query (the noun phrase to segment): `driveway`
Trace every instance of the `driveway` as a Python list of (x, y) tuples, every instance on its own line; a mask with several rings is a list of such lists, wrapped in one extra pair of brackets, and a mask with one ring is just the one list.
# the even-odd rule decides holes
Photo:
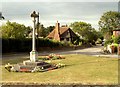
[[(95, 56), (100, 56), (109, 57), (113, 57), (118, 58), (118, 55), (114, 54), (110, 54), (108, 55), (102, 54), (102, 50), (103, 46), (96, 46), (88, 48), (74, 50), (66, 51), (61, 50), (63, 51), (54, 51), (50, 52), (50, 51), (39, 52), (38, 56), (39, 54), (39, 56), (42, 55), (49, 55), (50, 53), (61, 54), (81, 54)], [(9, 53), (11, 54), (6, 54), (2, 55), (2, 58), (29, 58), (29, 53)]]

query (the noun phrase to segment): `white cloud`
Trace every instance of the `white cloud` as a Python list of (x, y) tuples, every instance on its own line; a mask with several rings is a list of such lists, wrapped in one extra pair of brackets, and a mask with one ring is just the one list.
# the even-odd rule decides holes
[[(103, 13), (103, 12), (110, 11), (110, 10), (117, 11), (118, 9), (117, 7), (118, 3), (116, 2), (71, 2), (37, 2), (19, 2), (10, 2), (6, 0), (6, 2), (2, 2), (2, 10), (3, 14), (6, 19), (6, 20), (15, 21), (19, 23), (21, 23), (27, 25), (32, 26), (30, 15), (34, 10), (40, 13), (40, 22), (46, 26), (52, 25), (56, 25), (55, 24), (57, 20), (62, 24), (70, 24), (71, 22), (78, 21), (84, 21), (90, 23), (96, 28), (97, 25), (100, 17)], [(10, 0), (12, 1), (14, 0)]]

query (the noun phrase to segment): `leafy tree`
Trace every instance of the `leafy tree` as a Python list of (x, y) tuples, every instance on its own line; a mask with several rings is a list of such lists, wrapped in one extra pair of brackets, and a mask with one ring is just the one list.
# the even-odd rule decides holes
[(54, 26), (50, 26), (46, 28), (48, 32), (48, 35), (51, 31), (52, 33), (52, 30), (56, 27)]
[(48, 36), (51, 31), (52, 33), (52, 30), (56, 27), (54, 26), (48, 26), (46, 29), (46, 36)]
[(97, 33), (96, 33), (99, 39), (103, 40), (104, 39), (103, 35), (101, 31), (97, 31)]
[(91, 24), (83, 22), (75, 22), (70, 25), (72, 27), (73, 31), (78, 33), (78, 34), (82, 36), (82, 40), (83, 39), (88, 42), (92, 43), (96, 43), (94, 42), (96, 41), (98, 37), (97, 36), (97, 31), (93, 28), (92, 28)]
[[(109, 38), (108, 39), (111, 37), (112, 33), (113, 30), (117, 30), (120, 29), (119, 25), (120, 27), (120, 12), (112, 11), (108, 11), (110, 12), (105, 12), (101, 17), (99, 23), (99, 27), (100, 31), (104, 34), (105, 38), (107, 39), (108, 36)], [(105, 35), (106, 35), (107, 36), (105, 36)]]
[(28, 34), (29, 29), (30, 31), (30, 27), (25, 27), (24, 25), (16, 23), (17, 22), (12, 22), (8, 21), (7, 23), (1, 26), (2, 39), (3, 38), (20, 38), (18, 39), (23, 38), (25, 38)]
[(45, 37), (56, 27), (54, 26), (50, 26), (46, 28), (45, 28), (43, 24), (39, 24), (38, 35), (38, 37)]
[(46, 29), (43, 24), (39, 24), (38, 35), (38, 37), (46, 37), (47, 32)]

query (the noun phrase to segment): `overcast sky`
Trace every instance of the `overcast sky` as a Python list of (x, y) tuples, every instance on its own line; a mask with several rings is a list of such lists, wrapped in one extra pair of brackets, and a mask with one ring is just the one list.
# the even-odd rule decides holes
[[(6, 19), (7, 20), (14, 21), (19, 23), (24, 24), (27, 26), (32, 26), (33, 24), (31, 18), (30, 19), (30, 15), (35, 9), (35, 11), (40, 13), (40, 23), (44, 24), (45, 27), (52, 25), (55, 25), (56, 21), (59, 21), (59, 23), (64, 25), (72, 23), (76, 21), (83, 21), (89, 23), (91, 23), (94, 28), (98, 28), (98, 22), (102, 14), (107, 11), (118, 11), (118, 2), (117, 0), (115, 1), (112, 0), (109, 2), (106, 0), (106, 2), (97, 2), (94, 0), (90, 0), (90, 2), (82, 2), (84, 1), (79, 2), (76, 0), (73, 1), (75, 2), (62, 1), (54, 2), (54, 0), (53, 0), (50, 2), (49, 2), (50, 0), (44, 0), (44, 2), (37, 1), (37, 0), (29, 2), (21, 1), (21, 2), (13, 0), (7, 0), (0, 2), (0, 9), (3, 15)], [(1, 6), (2, 4), (2, 8)]]

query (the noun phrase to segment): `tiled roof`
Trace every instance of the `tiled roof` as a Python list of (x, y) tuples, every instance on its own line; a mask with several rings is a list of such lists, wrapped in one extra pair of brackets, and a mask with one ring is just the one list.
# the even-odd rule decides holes
[(47, 37), (50, 38), (54, 37), (55, 32), (55, 28)]
[(70, 28), (66, 27), (61, 27), (60, 30), (60, 36), (62, 34)]
[[(59, 31), (60, 29), (59, 34), (61, 35), (70, 28), (66, 27), (60, 27)], [(51, 38), (55, 37), (55, 32), (56, 34), (55, 30), (55, 29), (46, 37)]]
[(60, 23), (57, 22), (59, 21), (57, 21), (55, 29), (46, 37), (52, 39), (59, 41), (60, 41), (61, 36), (62, 38), (66, 36), (67, 35), (64, 35), (68, 33), (64, 33), (69, 30), (69, 32), (70, 30), (72, 35), (71, 36), (75, 37), (76, 36), (74, 32), (71, 32), (73, 31), (69, 29), (71, 28), (67, 27), (67, 25), (60, 27)]

